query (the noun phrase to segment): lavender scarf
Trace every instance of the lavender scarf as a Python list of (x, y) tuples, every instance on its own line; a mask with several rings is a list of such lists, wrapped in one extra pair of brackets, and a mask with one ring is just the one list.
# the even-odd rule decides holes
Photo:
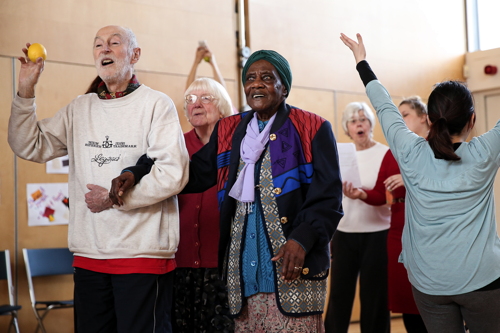
[(276, 116), (276, 113), (272, 116), (264, 129), (259, 134), (259, 129), (257, 117), (257, 113), (254, 113), (252, 120), (247, 124), (246, 134), (241, 143), (240, 150), (240, 156), (245, 164), (229, 193), (230, 196), (243, 203), (253, 203), (255, 194), (255, 164), (258, 160), (264, 150), (266, 145), (269, 140), (269, 135), (271, 128)]

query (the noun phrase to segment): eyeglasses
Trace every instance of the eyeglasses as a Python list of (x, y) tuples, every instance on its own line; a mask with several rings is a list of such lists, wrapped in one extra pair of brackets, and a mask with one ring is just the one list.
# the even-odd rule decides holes
[(217, 99), (212, 95), (205, 95), (199, 96), (192, 94), (190, 94), (185, 96), (185, 101), (186, 99), (187, 104), (195, 104), (199, 97), (201, 103), (206, 104), (208, 104)]
[(355, 124), (359, 122), (359, 123), (363, 124), (369, 119), (365, 118), (356, 118), (348, 120), (348, 123), (351, 124)]

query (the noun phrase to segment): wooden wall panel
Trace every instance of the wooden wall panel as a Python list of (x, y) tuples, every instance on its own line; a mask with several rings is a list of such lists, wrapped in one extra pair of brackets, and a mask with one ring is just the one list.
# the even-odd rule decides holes
[[(0, 223), (0, 250), (10, 249), (11, 259), (11, 263), (15, 263), (16, 252), (15, 251), (15, 245), (16, 241), (15, 234), (16, 227), (15, 222), (15, 198), (14, 191), (15, 187), (14, 178), (14, 155), (9, 149), (3, 149), (0, 161), (0, 212), (1, 216)], [(3, 75), (0, 75), (0, 91), (5, 93), (0, 100), (0, 109), (4, 111), (0, 113), (0, 142), (2, 142), (2, 146), (6, 145), (7, 139), (7, 127), (11, 101), (12, 91), (12, 59), (5, 57), (0, 57), (0, 71)], [(8, 304), (7, 281), (0, 281), (0, 304)], [(10, 317), (4, 316), (0, 316), (0, 331), (6, 331), (9, 323)], [(11, 266), (15, 276), (15, 264)]]
[(332, 91), (316, 90), (299, 87), (292, 87), (290, 94), (286, 102), (291, 105), (319, 115), (328, 120), (332, 125), (333, 129), (335, 125), (334, 110), (334, 94)]
[(0, 34), (0, 54), (18, 57), (20, 48), (27, 42), (39, 42), (45, 46), (50, 60), (93, 65), (92, 50), (92, 41), (97, 31), (102, 27), (108, 25), (123, 25), (131, 28), (135, 33), (143, 53), (137, 69), (185, 75), (189, 72), (199, 40), (207, 40), (208, 45), (216, 56), (219, 66), (224, 77), (235, 79), (237, 75), (236, 56), (234, 0), (174, 0), (170, 1), (156, 0), (113, 0), (63, 1), (3, 0), (0, 12), (1, 28), (4, 33)]
[[(14, 191), (14, 154), (10, 151), (5, 150), (0, 161), (0, 211), (2, 212), (0, 222), (0, 228), (3, 232), (0, 232), (0, 250), (9, 249), (14, 255), (15, 235), (14, 206), (15, 202)], [(0, 98), (0, 109), (5, 111), (0, 112), (0, 139), (2, 143), (7, 143), (7, 128), (10, 111), (10, 107), (12, 99), (12, 59), (0, 56), (0, 70), (2, 74), (0, 77), (0, 91), (5, 92), (4, 98)], [(3, 295), (4, 290), (0, 290), (0, 294)]]
[(252, 51), (263, 49), (273, 49), (283, 54), (290, 62), (294, 76), (294, 84), (307, 87), (358, 92), (363, 92), (364, 89), (354, 68), (355, 64), (351, 51), (339, 40), (341, 31), (352, 37), (358, 32), (363, 35), (369, 60), (376, 73), (391, 93), (397, 95), (418, 94), (424, 97), (429, 94), (432, 84), (447, 79), (462, 79), (462, 68), (465, 50), (465, 20), (463, 3), (452, 0), (439, 1), (425, 0), (415, 3), (406, 1), (386, 0), (372, 2), (361, 0), (347, 1), (335, 0), (318, 0), (311, 3), (305, 3), (299, 0), (278, 0), (274, 1), (254, 0), (249, 3), (251, 46)]
[[(346, 105), (352, 102), (365, 102), (372, 108), (368, 98), (365, 94), (357, 93), (350, 93), (330, 91), (324, 91), (304, 88), (300, 87), (298, 88), (294, 87), (287, 99), (288, 104), (316, 113), (331, 122), (337, 142), (349, 142), (353, 141), (345, 134), (341, 124), (343, 111)], [(377, 121), (374, 131), (374, 139), (382, 143), (386, 144), (381, 128)], [(396, 104), (399, 101), (395, 100)], [(372, 107), (374, 113), (375, 111)]]

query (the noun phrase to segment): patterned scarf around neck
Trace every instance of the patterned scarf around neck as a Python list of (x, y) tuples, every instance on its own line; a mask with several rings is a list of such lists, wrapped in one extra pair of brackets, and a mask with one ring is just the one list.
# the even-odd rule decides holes
[(110, 99), (119, 98), (131, 93), (137, 89), (140, 85), (140, 84), (135, 75), (136, 74), (134, 74), (129, 82), (127, 87), (125, 91), (121, 92), (111, 93), (108, 90), (106, 85), (103, 80), (98, 86), (97, 89), (97, 94), (100, 99)]
[(239, 201), (247, 204), (247, 212), (251, 211), (250, 207), (255, 198), (255, 165), (264, 150), (269, 139), (269, 135), (271, 128), (276, 116), (276, 113), (272, 116), (264, 129), (259, 134), (259, 128), (258, 124), (257, 113), (255, 112), (252, 119), (247, 125), (246, 134), (241, 143), (240, 150), (241, 158), (245, 164), (240, 173), (236, 181), (230, 191), (228, 195)]

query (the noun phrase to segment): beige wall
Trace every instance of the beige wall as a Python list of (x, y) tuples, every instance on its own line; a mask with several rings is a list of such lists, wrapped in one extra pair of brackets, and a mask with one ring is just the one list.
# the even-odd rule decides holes
[[(0, 247), (11, 249), (14, 270), (17, 274), (18, 299), (23, 308), (20, 312), (21, 329), (26, 332), (35, 328), (35, 321), (30, 307), (21, 252), (22, 247), (45, 247), (66, 246), (67, 226), (27, 227), (26, 184), (34, 182), (66, 182), (67, 176), (45, 174), (45, 166), (15, 158), (6, 141), (7, 122), (13, 93), (16, 89), (13, 77), (19, 70), (16, 58), (26, 42), (41, 42), (48, 50), (48, 59), (36, 92), (39, 118), (49, 117), (77, 95), (83, 93), (95, 74), (91, 51), (92, 40), (98, 28), (110, 24), (124, 25), (134, 29), (142, 50), (142, 57), (136, 67), (139, 81), (170, 95), (177, 105), (184, 130), (190, 129), (182, 110), (182, 96), (187, 75), (191, 67), (198, 40), (205, 39), (215, 54), (231, 96), (237, 106), (238, 82), (235, 0), (165, 0), (65, 1), (3, 0), (0, 7), (0, 104), (3, 111), (0, 116), (1, 163), (0, 174), (0, 210), (1, 218)], [(319, 0), (314, 1), (284, 0), (262, 1), (248, 1), (250, 46), (252, 50), (273, 49), (283, 54), (291, 63), (293, 74), (293, 86), (288, 103), (319, 114), (332, 122), (338, 141), (348, 141), (339, 124), (343, 107), (351, 101), (367, 100), (350, 52), (338, 38), (340, 31), (352, 36), (358, 31), (364, 36), (370, 62), (378, 76), (397, 100), (404, 96), (418, 94), (426, 98), (433, 83), (446, 79), (460, 79), (465, 49), (465, 30), (463, 2), (454, 0), (412, 2), (404, 0), (367, 1)], [(47, 322), (51, 332), (72, 332), (72, 314), (69, 309), (49, 314)], [(60, 292), (71, 298), (71, 279), (66, 279), (58, 289), (44, 285), (43, 293), (48, 297)], [(199, 74), (212, 76), (208, 64), (201, 64)], [(0, 318), (0, 330), (6, 330), (8, 318)], [(385, 143), (378, 126), (374, 137)], [(0, 296), (6, 296), (2, 289)]]
[[(354, 39), (356, 33), (362, 33), (367, 51), (367, 58), (378, 77), (392, 95), (399, 98), (417, 94), (426, 99), (434, 83), (447, 79), (462, 79), (462, 68), (465, 50), (465, 24), (463, 3), (455, 0), (425, 0), (416, 2), (404, 0), (362, 1), (321, 0), (309, 1), (274, 0), (270, 1), (250, 1), (249, 11), (250, 41), (252, 51), (263, 49), (274, 49), (286, 57), (291, 64), (293, 75), (292, 89), (289, 99), (290, 103), (321, 115), (334, 123), (334, 131), (340, 142), (345, 140), (340, 123), (342, 110), (351, 101), (368, 101), (364, 93), (364, 88), (355, 69), (355, 63), (351, 52), (339, 39), (341, 31)], [(380, 130), (376, 130), (375, 139), (385, 142)], [(308, 105), (303, 107), (302, 100)], [(280, 13), (278, 19), (274, 13)]]

